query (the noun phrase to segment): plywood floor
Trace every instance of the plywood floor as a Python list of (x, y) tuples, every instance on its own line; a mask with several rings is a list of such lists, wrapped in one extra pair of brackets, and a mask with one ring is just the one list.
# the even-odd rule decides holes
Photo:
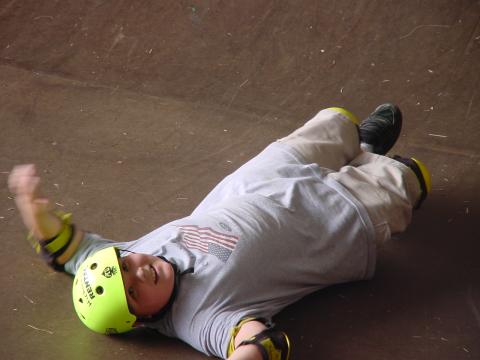
[(293, 338), (293, 359), (439, 359), (480, 359), (480, 1), (366, 1), (266, 1), (110, 1), (102, 0), (76, 1), (0, 0), (0, 257), (1, 305), (0, 358), (5, 359), (201, 359), (206, 358), (182, 343), (145, 330), (116, 338), (92, 334), (75, 317), (70, 297), (70, 278), (48, 270), (30, 249), (5, 183), (12, 165), (33, 161), (42, 173), (45, 192), (61, 207), (73, 212), (77, 222), (86, 228), (117, 240), (134, 239), (164, 223), (188, 214), (216, 183), (272, 141), (297, 127), (323, 107), (344, 106), (363, 118), (378, 104), (388, 101), (397, 102), (404, 114), (404, 130), (393, 152), (422, 159), (433, 173), (433, 191), (422, 209), (416, 212), (409, 231), (397, 236), (379, 254), (376, 277), (372, 281), (336, 286), (311, 295), (282, 312), (275, 320)]

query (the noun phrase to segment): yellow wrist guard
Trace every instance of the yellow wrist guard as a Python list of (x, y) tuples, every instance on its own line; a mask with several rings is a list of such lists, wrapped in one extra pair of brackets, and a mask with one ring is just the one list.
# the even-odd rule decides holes
[(47, 263), (56, 270), (63, 271), (63, 266), (58, 265), (55, 261), (57, 257), (61, 256), (68, 247), (74, 236), (74, 226), (71, 222), (72, 214), (59, 211), (55, 211), (55, 214), (62, 220), (62, 229), (57, 235), (50, 239), (44, 240), (38, 240), (34, 237), (32, 232), (29, 232), (27, 238), (37, 254), (41, 254)]

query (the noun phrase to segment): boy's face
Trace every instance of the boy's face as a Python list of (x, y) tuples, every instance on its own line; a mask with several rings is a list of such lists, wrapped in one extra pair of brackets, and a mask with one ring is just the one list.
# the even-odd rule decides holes
[(175, 274), (171, 265), (167, 262), (157, 257), (145, 254), (140, 254), (134, 253), (124, 257), (120, 257), (119, 260), (126, 296), (130, 311), (135, 315), (139, 317), (144, 317), (155, 314), (161, 310), (168, 302), (173, 291)]

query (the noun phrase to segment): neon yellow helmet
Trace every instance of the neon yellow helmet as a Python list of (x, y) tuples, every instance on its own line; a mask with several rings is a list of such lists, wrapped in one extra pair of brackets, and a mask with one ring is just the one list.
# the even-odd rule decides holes
[(123, 333), (132, 329), (137, 318), (129, 311), (116, 250), (115, 247), (108, 247), (97, 252), (85, 260), (80, 266), (74, 279), (72, 292), (74, 305), (77, 314), (84, 324), (93, 331), (104, 334)]

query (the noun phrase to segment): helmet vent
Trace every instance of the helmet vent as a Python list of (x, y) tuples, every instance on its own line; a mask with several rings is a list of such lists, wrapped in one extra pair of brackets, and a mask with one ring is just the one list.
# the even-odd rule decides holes
[(79, 302), (82, 303), (83, 303), (83, 299), (81, 298), (79, 298)]
[(97, 294), (100, 295), (102, 295), (104, 291), (103, 287), (99, 286), (97, 288), (96, 286), (96, 290), (95, 288)]
[(91, 270), (95, 270), (97, 267), (97, 263), (92, 263), (94, 264), (91, 264), (90, 268)]

